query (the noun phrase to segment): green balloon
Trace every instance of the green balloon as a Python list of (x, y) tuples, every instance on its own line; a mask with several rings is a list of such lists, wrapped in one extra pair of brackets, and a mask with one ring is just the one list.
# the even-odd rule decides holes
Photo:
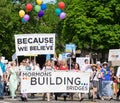
[(41, 7), (38, 5), (35, 6), (35, 11), (38, 12), (41, 10)]
[(61, 9), (57, 8), (55, 9), (55, 13), (59, 16), (61, 12)]

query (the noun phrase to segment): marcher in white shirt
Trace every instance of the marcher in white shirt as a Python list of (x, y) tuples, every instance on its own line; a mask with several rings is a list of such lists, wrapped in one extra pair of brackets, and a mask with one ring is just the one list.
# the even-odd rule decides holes
[(81, 69), (82, 72), (87, 72), (85, 71), (91, 67), (90, 63), (89, 65), (89, 60), (87, 59), (85, 59), (84, 62), (84, 64)]
[[(117, 69), (117, 71), (116, 75), (118, 78), (118, 83), (120, 84), (120, 65)], [(120, 86), (119, 87), (119, 91), (117, 93), (116, 99), (119, 100), (120, 92)]]
[(92, 64), (91, 69), (92, 67), (92, 74), (90, 79), (91, 79), (93, 90), (93, 99), (91, 100), (95, 101), (95, 96), (97, 96), (97, 92), (99, 88), (99, 81), (98, 77), (99, 73), (97, 69), (97, 65), (96, 64)]
[(117, 69), (117, 71), (116, 75), (119, 79), (120, 77), (120, 65)]

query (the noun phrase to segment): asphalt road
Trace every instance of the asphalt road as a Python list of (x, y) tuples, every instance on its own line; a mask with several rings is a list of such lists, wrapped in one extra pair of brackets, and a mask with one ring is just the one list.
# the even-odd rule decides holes
[[(21, 101), (20, 97), (19, 95), (16, 99), (12, 99), (8, 96), (5, 96), (4, 100), (0, 100), (0, 103), (50, 103), (48, 102), (52, 103), (80, 103), (79, 99), (78, 99), (77, 95), (74, 95), (74, 100), (70, 100), (69, 96), (65, 102), (62, 97), (58, 97), (58, 100), (57, 101), (53, 99), (50, 101), (49, 102), (47, 100), (43, 101), (42, 98), (43, 97), (39, 94), (37, 94), (37, 96), (36, 94), (34, 98), (29, 97), (27, 102), (25, 102)], [(120, 100), (118, 101), (115, 100), (115, 97), (110, 101), (109, 102), (107, 98), (104, 99), (106, 100), (103, 101), (96, 99), (96, 102), (92, 102), (92, 101), (88, 99), (86, 94), (83, 95), (84, 99), (84, 100), (80, 102), (82, 103), (120, 103)]]

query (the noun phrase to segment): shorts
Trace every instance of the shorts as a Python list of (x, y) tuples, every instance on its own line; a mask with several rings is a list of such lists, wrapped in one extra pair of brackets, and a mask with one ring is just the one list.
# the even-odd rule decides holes
[(94, 81), (93, 79), (93, 87), (95, 88), (99, 88), (99, 81)]

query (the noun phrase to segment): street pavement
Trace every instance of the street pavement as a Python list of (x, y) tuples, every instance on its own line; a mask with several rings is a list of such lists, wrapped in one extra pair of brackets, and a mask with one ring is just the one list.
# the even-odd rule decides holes
[[(20, 95), (16, 98), (15, 99), (11, 99), (9, 96), (5, 96), (4, 100), (0, 100), (0, 103), (80, 103), (79, 99), (78, 99), (77, 95), (74, 96), (74, 100), (70, 100), (69, 96), (65, 102), (62, 97), (58, 97), (58, 100), (57, 101), (53, 99), (51, 101), (47, 101), (47, 98), (44, 102), (42, 99), (42, 95), (37, 94), (37, 96), (36, 94), (34, 98), (29, 97), (31, 96), (28, 97), (28, 101), (26, 102), (21, 101), (20, 96)], [(110, 102), (106, 97), (105, 100), (103, 101), (96, 99), (96, 102), (93, 102), (87, 98), (86, 94), (83, 95), (84, 99), (84, 100), (80, 102), (82, 103), (120, 103), (120, 100), (118, 101), (115, 100), (115, 96)]]

